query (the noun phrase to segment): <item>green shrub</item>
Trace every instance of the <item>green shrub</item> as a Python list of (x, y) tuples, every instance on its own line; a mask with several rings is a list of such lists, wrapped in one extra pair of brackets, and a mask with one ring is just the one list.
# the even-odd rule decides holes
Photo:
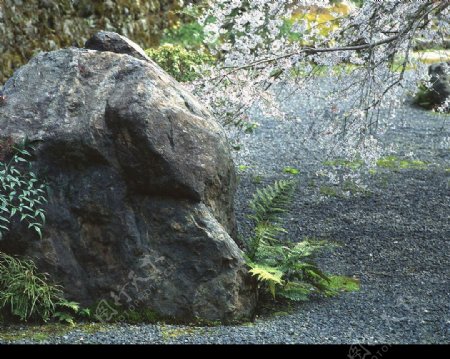
[(45, 193), (45, 186), (39, 182), (36, 176), (32, 170), (28, 160), (31, 156), (25, 141), (21, 146), (13, 145), (11, 140), (7, 140), (0, 144), (0, 241), (4, 232), (9, 230), (9, 224), (13, 218), (18, 217), (21, 222), (24, 221), (28, 224), (28, 228), (35, 230), (41, 238), (41, 230), (45, 222), (45, 212), (42, 206), (46, 202)]
[(160, 41), (160, 45), (167, 43), (180, 45), (189, 50), (198, 49), (205, 49), (204, 39), (205, 41), (205, 35), (204, 26), (198, 22), (198, 18), (204, 13), (204, 9), (208, 7), (208, 3), (203, 1), (189, 1), (189, 4), (185, 4), (181, 9), (174, 11), (177, 16), (177, 20), (163, 30), (163, 34)]
[(166, 43), (156, 48), (151, 48), (146, 50), (147, 55), (157, 63), (167, 72), (180, 82), (186, 82), (191, 81), (197, 78), (199, 74), (199, 68), (205, 64), (212, 63), (214, 59), (211, 55), (201, 50), (196, 50), (188, 51), (183, 46)]
[(332, 245), (323, 241), (308, 239), (295, 243), (281, 238), (283, 234), (287, 233), (283, 226), (283, 216), (287, 211), (293, 196), (294, 190), (297, 182), (293, 180), (277, 180), (273, 185), (257, 191), (250, 203), (253, 213), (250, 217), (254, 222), (253, 236), (246, 241), (246, 249), (247, 263), (250, 268), (250, 273), (257, 278), (260, 284), (260, 289), (269, 291), (274, 298), (278, 295), (287, 299), (297, 301), (306, 300), (312, 293), (319, 293), (329, 296), (344, 290), (352, 291), (358, 289), (358, 280), (342, 276), (331, 276), (320, 270), (314, 259), (319, 251)]
[(30, 319), (48, 321), (51, 317), (55, 317), (61, 321), (69, 322), (73, 322), (72, 315), (67, 311), (78, 312), (78, 304), (64, 299), (62, 289), (58, 286), (49, 283), (48, 275), (42, 273), (38, 273), (35, 264), (30, 260), (21, 260), (0, 252), (0, 311), (18, 318), (22, 321), (26, 321)]
[(195, 21), (182, 24), (178, 24), (168, 29), (165, 29), (161, 40), (161, 44), (167, 43), (180, 45), (189, 50), (199, 49), (203, 48), (203, 42), (205, 38), (203, 27), (196, 21)]
[(424, 84), (419, 84), (418, 89), (418, 90), (415, 95), (414, 99), (414, 103), (421, 107), (422, 107), (429, 110), (432, 109), (435, 104), (434, 98), (432, 90), (428, 89)]

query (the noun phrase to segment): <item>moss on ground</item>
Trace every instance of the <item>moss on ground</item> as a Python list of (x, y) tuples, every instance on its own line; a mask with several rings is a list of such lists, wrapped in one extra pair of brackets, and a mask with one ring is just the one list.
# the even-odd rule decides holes
[(36, 325), (32, 324), (1, 326), (0, 329), (0, 341), (5, 342), (15, 342), (25, 340), (29, 340), (37, 342), (41, 342), (53, 337), (64, 335), (72, 331), (77, 330), (87, 333), (95, 333), (107, 330), (109, 326), (101, 323), (78, 323), (73, 326), (57, 323), (46, 323), (48, 324)]
[(319, 190), (320, 194), (324, 196), (333, 197), (340, 197), (338, 190), (334, 187), (330, 186), (321, 186)]
[(335, 159), (333, 160), (329, 160), (322, 163), (326, 166), (338, 167), (342, 167), (349, 168), (355, 170), (360, 168), (364, 165), (364, 161), (360, 160), (349, 160), (339, 159)]
[(339, 293), (340, 292), (350, 292), (359, 291), (360, 289), (360, 283), (359, 279), (354, 278), (345, 276), (341, 276), (337, 275), (335, 276), (330, 276), (329, 278), (330, 282), (326, 284), (328, 285), (330, 289), (330, 293), (334, 295)]
[[(381, 168), (393, 170), (412, 169), (422, 170), (427, 169), (430, 164), (426, 162), (421, 160), (403, 159), (393, 155), (380, 158), (376, 163), (376, 167)], [(358, 159), (356, 160), (335, 159), (323, 162), (323, 165), (327, 166), (336, 167), (347, 168), (352, 170), (356, 170), (361, 169), (365, 166), (364, 161)], [(378, 173), (376, 168), (371, 168), (367, 171), (372, 175)]]
[(161, 325), (160, 330), (161, 335), (164, 341), (169, 341), (169, 340), (178, 338), (182, 336), (190, 336), (196, 334), (201, 334), (201, 329), (203, 328), (189, 327), (174, 327), (165, 325)]
[(252, 183), (254, 183), (256, 185), (261, 184), (263, 180), (263, 176), (259, 175), (255, 175), (253, 176), (252, 177)]
[(124, 312), (125, 321), (134, 324), (142, 323), (146, 323), (153, 324), (158, 322), (163, 319), (162, 317), (152, 310), (150, 309), (141, 309), (139, 310), (131, 310)]
[(377, 167), (384, 168), (392, 170), (411, 169), (422, 170), (427, 169), (429, 165), (428, 163), (420, 160), (414, 160), (402, 159), (396, 156), (390, 156), (380, 158), (377, 162)]
[(296, 168), (289, 166), (287, 166), (283, 168), (283, 173), (291, 174), (292, 175), (296, 175), (300, 173), (300, 171)]

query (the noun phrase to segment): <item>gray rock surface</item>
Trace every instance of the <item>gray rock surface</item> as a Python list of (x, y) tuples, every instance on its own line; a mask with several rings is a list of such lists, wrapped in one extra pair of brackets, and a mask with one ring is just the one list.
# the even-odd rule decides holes
[[(233, 239), (236, 229), (233, 202), (236, 185), (234, 165), (223, 130), (205, 109), (179, 84), (150, 61), (138, 59), (129, 55), (85, 49), (70, 48), (38, 55), (17, 71), (4, 87), (7, 102), (0, 107), (0, 139), (13, 138), (16, 142), (26, 137), (35, 147), (33, 169), (48, 183), (49, 191), (46, 226), (41, 241), (23, 224), (17, 223), (0, 243), (0, 249), (8, 253), (30, 256), (36, 260), (39, 268), (49, 273), (63, 285), (69, 297), (85, 306), (98, 302), (104, 305), (98, 315), (111, 316), (109, 301), (127, 308), (149, 308), (162, 315), (180, 320), (204, 319), (228, 321), (251, 317), (255, 303), (253, 281), (249, 280), (242, 253)], [(98, 40), (89, 42), (102, 49), (123, 50), (120, 41), (108, 42), (103, 48)], [(133, 51), (122, 51), (135, 55), (141, 52), (130, 45)]]

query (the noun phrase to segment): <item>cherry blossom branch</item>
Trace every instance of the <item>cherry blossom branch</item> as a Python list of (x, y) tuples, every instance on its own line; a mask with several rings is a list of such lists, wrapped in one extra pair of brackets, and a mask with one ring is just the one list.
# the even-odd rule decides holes
[[(320, 48), (310, 47), (305, 47), (301, 50), (267, 59), (261, 59), (245, 65), (239, 66), (225, 66), (221, 67), (221, 70), (228, 69), (232, 69), (238, 71), (254, 67), (263, 64), (276, 62), (280, 60), (303, 54), (309, 55), (322, 53), (352, 51), (358, 51), (372, 48), (391, 43), (401, 38), (401, 36), (411, 30), (412, 24), (415, 22), (412, 22), (409, 27), (393, 36), (376, 42), (371, 44), (365, 44), (349, 46)], [(439, 13), (449, 7), (450, 3), (448, 2), (444, 2), (429, 10), (425, 15), (427, 15), (435, 10)], [(419, 19), (423, 19), (422, 15)]]

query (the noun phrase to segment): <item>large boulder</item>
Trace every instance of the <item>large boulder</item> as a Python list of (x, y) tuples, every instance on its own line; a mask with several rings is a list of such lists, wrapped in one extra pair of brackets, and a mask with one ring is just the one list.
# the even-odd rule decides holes
[[(230, 321), (249, 318), (253, 313), (255, 302), (254, 282), (249, 277), (241, 251), (233, 239), (236, 233), (233, 199), (236, 185), (234, 167), (224, 131), (205, 108), (187, 91), (149, 59), (111, 52), (74, 48), (38, 54), (4, 84), (4, 100), (0, 107), (0, 140), (28, 138), (35, 148), (32, 164), (39, 177), (48, 183), (49, 191), (46, 209), (47, 218), (42, 240), (22, 223), (16, 223), (0, 242), (0, 251), (32, 257), (40, 267), (63, 285), (68, 297), (85, 305), (100, 304), (107, 307), (113, 302), (126, 308), (148, 308), (161, 315), (187, 321), (195, 319)], [(103, 35), (90, 42), (99, 48), (98, 40)], [(99, 315), (110, 316), (102, 307)], [(113, 41), (123, 41), (120, 36)]]

